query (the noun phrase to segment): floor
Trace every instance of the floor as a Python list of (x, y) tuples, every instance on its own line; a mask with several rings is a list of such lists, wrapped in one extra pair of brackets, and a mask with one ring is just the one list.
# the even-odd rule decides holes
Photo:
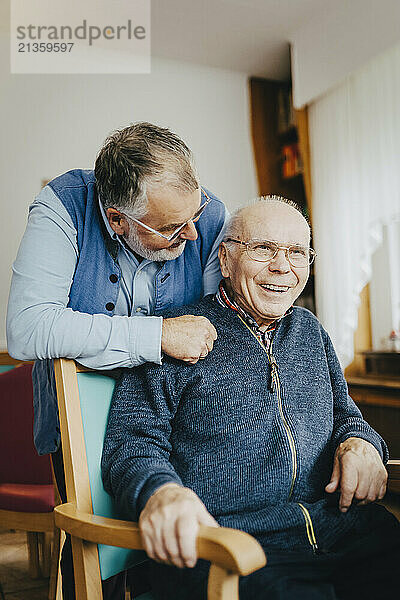
[(43, 578), (34, 580), (29, 577), (28, 568), (28, 560), (26, 538), (26, 533), (22, 532), (0, 531), (0, 582), (4, 591), (5, 600), (47, 600), (48, 596), (48, 579)]

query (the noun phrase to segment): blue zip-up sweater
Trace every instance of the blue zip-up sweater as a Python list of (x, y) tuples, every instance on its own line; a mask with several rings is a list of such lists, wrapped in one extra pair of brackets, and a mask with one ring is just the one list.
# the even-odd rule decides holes
[[(237, 314), (207, 297), (194, 306), (174, 311), (172, 315), (189, 314), (206, 316), (215, 326), (218, 334), (213, 350), (205, 359), (192, 366), (165, 357), (164, 365), (147, 364), (125, 373), (116, 388), (110, 413), (102, 460), (103, 480), (106, 489), (115, 496), (121, 510), (126, 516), (136, 520), (151, 494), (165, 482), (175, 482), (193, 489), (221, 525), (245, 530), (269, 545), (287, 549), (305, 549), (328, 548), (357, 522), (366, 518), (368, 511), (354, 507), (344, 514), (338, 510), (338, 499), (323, 492), (331, 476), (334, 451), (341, 442), (352, 436), (361, 437), (374, 445), (384, 460), (388, 458), (386, 443), (363, 419), (361, 413), (348, 395), (346, 383), (329, 337), (313, 314), (297, 307), (278, 324), (268, 353)], [(311, 529), (305, 525), (311, 519)]]

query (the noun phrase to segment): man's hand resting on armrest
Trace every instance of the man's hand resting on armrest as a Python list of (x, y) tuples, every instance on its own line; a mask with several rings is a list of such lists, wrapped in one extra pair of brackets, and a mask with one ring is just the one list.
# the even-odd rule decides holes
[(350, 437), (340, 444), (336, 449), (331, 479), (325, 489), (328, 493), (332, 493), (340, 489), (339, 509), (346, 513), (354, 498), (361, 505), (382, 499), (385, 494), (388, 475), (378, 452), (374, 446), (363, 439), (355, 437)]
[(181, 568), (186, 567), (194, 567), (197, 561), (196, 540), (199, 525), (218, 527), (218, 523), (208, 512), (199, 498), (192, 490), (174, 483), (168, 483), (157, 489), (147, 502), (139, 518), (139, 526), (144, 548), (149, 557), (158, 562), (169, 563)]

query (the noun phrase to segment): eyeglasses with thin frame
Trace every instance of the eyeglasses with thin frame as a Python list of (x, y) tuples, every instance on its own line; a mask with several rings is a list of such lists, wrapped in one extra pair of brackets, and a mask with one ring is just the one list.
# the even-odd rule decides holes
[(293, 267), (304, 268), (312, 264), (317, 254), (314, 249), (298, 245), (282, 246), (273, 241), (253, 239), (246, 242), (232, 238), (228, 238), (224, 241), (237, 243), (245, 246), (247, 255), (253, 260), (260, 262), (269, 262), (274, 260), (280, 250), (285, 251), (285, 256), (288, 261)]
[(147, 225), (139, 220), (124, 213), (120, 213), (122, 214), (141, 226), (147, 230), (161, 237), (169, 242), (173, 241), (178, 238), (183, 229), (191, 222), (193, 223), (197, 222), (206, 207), (211, 201), (211, 199), (202, 187), (200, 191), (204, 194), (207, 199), (199, 208), (193, 216), (184, 223), (177, 228), (173, 233), (167, 236), (160, 232)]

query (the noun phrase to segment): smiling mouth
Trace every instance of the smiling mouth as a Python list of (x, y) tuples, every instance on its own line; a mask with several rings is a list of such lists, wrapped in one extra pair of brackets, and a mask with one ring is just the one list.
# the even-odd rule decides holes
[(287, 292), (290, 288), (289, 286), (283, 286), (268, 284), (259, 284), (261, 288), (265, 290), (279, 293), (283, 293)]

